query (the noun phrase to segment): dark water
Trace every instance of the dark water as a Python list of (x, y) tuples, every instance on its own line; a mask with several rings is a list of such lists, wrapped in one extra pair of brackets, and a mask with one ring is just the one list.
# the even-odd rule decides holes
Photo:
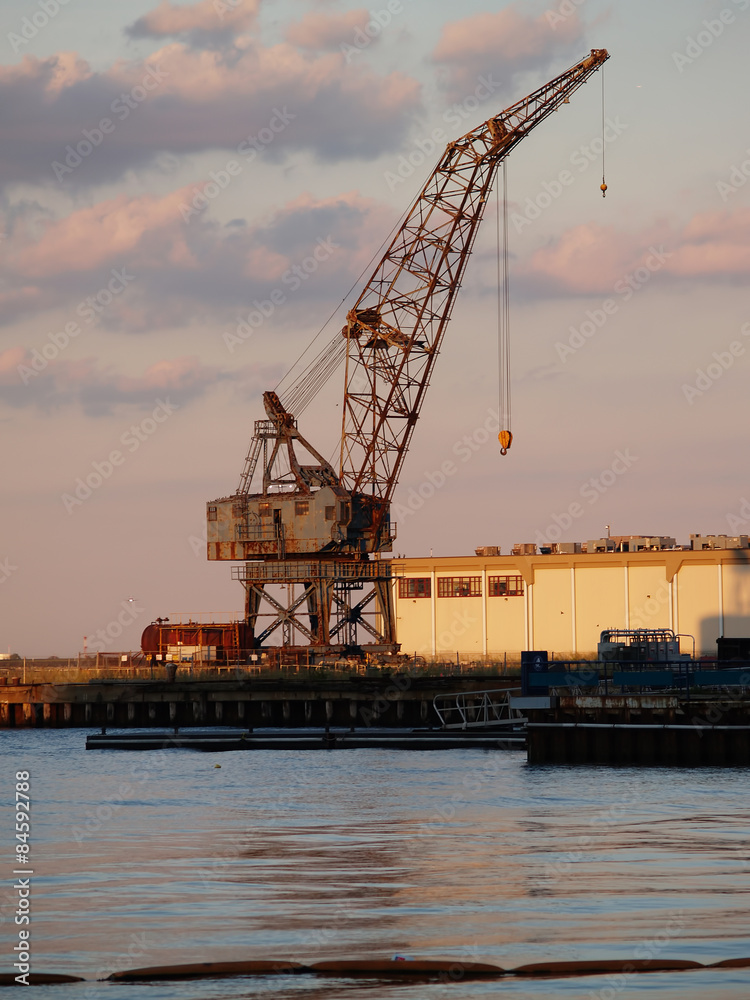
[[(12, 914), (13, 786), (18, 768), (31, 772), (33, 891), (32, 937), (33, 969), (97, 977), (119, 968), (202, 961), (278, 958), (309, 962), (330, 958), (413, 956), (484, 960), (507, 966), (545, 959), (662, 957), (713, 961), (750, 954), (750, 773), (746, 770), (689, 770), (528, 767), (522, 753), (471, 751), (421, 752), (376, 751), (200, 753), (174, 750), (145, 753), (84, 751), (85, 732), (5, 731), (1, 735), (4, 855), (1, 970), (12, 971), (11, 947), (17, 940)], [(584, 997), (737, 998), (750, 996), (750, 970), (716, 970), (614, 979), (603, 977), (527, 982), (387, 983), (290, 977), (148, 984), (91, 984), (30, 988), (39, 996), (148, 998), (331, 997)]]

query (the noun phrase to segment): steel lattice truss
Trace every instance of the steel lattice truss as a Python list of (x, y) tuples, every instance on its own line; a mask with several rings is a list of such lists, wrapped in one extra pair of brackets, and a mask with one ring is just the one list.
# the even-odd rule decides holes
[(390, 501), (395, 488), (450, 315), (500, 162), (533, 128), (564, 103), (609, 57), (606, 50), (592, 50), (591, 55), (529, 96), (449, 145), (347, 318), (344, 332), (347, 347), (340, 475), (344, 488)]

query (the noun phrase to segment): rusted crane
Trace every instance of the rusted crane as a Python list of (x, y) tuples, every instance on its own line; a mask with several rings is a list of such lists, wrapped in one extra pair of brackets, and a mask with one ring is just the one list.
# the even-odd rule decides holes
[[(256, 648), (281, 628), (283, 646), (294, 645), (295, 632), (305, 637), (313, 654), (342, 650), (397, 651), (389, 562), (379, 556), (391, 550), (395, 532), (390, 520), (390, 504), (499, 164), (528, 133), (562, 105), (610, 56), (600, 48), (538, 90), (449, 144), (346, 318), (346, 325), (282, 399), (274, 392), (263, 393), (267, 420), (258, 420), (237, 492), (208, 503), (207, 558), (240, 562), (232, 572), (246, 589), (245, 615)], [(303, 436), (294, 417), (341, 362), (345, 364), (343, 418), (338, 471)], [(271, 607), (269, 624), (258, 626), (262, 601)], [(370, 642), (361, 644), (362, 629)]]

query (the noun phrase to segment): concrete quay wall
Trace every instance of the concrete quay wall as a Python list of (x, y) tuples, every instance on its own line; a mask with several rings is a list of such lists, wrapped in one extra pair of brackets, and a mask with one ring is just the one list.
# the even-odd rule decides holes
[(528, 761), (533, 764), (590, 764), (672, 766), (745, 766), (750, 765), (750, 697), (716, 693), (689, 699), (656, 695), (606, 696), (598, 695), (554, 698), (551, 709), (530, 710), (527, 731)]
[(376, 678), (311, 682), (240, 681), (190, 682), (103, 682), (83, 684), (46, 684), (6, 687), (0, 693), (0, 728), (83, 728), (100, 727), (121, 728), (206, 726), (267, 727), (354, 726), (421, 727), (439, 724), (432, 705), (435, 694), (516, 687), (518, 680), (498, 677), (413, 677), (406, 673)]

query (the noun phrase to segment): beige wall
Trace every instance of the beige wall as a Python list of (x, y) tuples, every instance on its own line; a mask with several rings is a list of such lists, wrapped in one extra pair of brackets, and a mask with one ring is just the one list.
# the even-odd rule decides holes
[(601, 631), (607, 628), (626, 628), (625, 572), (621, 565), (612, 566), (602, 562), (601, 557), (593, 556), (599, 561), (592, 566), (583, 565), (575, 566), (576, 610), (576, 652), (585, 654), (596, 650)]
[[(718, 636), (722, 634), (721, 609), (723, 601), (719, 590), (720, 572), (720, 564), (697, 564), (683, 565), (676, 577), (673, 586), (673, 599), (675, 620), (677, 624), (676, 631), (695, 635), (697, 649), (707, 652)], [(715, 644), (711, 651), (715, 651)]]
[(574, 647), (573, 628), (574, 619), (570, 568), (545, 568), (536, 570), (532, 593), (533, 615), (533, 635), (529, 640), (530, 644), (533, 638), (534, 648), (572, 652)]
[[(750, 636), (750, 550), (679, 551), (665, 550), (660, 552), (506, 557), (461, 557), (393, 560), (394, 576), (430, 578), (431, 598), (398, 598), (398, 584), (394, 583), (398, 640), (404, 652), (502, 655), (534, 648), (562, 654), (575, 653), (587, 655), (595, 653), (601, 631), (607, 628), (668, 628), (695, 636), (698, 653), (715, 655), (717, 636)], [(482, 597), (437, 597), (440, 577), (481, 577)], [(524, 593), (519, 596), (489, 596), (488, 577), (522, 575)], [(687, 640), (682, 648), (686, 653), (692, 648)]]
[(521, 650), (525, 648), (525, 595), (508, 597), (487, 597), (487, 633), (488, 649), (510, 651)]
[(746, 623), (750, 617), (750, 565), (729, 564), (723, 566), (723, 578), (722, 582), (724, 627), (725, 634), (730, 637), (746, 636), (750, 634), (746, 629)]

